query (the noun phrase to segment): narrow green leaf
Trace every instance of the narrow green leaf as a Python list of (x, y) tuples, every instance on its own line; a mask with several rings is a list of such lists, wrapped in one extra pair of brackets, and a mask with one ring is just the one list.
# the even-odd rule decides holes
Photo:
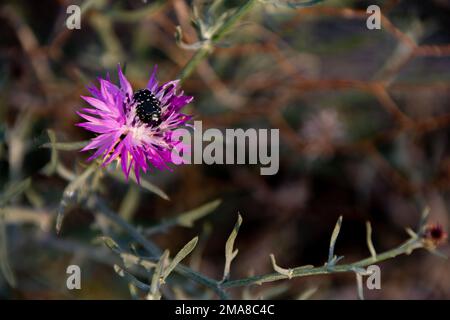
[(176, 255), (172, 260), (169, 265), (164, 271), (162, 275), (162, 280), (164, 281), (180, 262), (193, 251), (196, 246), (198, 241), (198, 237), (195, 237), (184, 246)]
[(238, 233), (240, 227), (242, 223), (242, 217), (239, 213), (238, 215), (238, 219), (226, 243), (225, 250), (225, 262), (224, 273), (222, 282), (228, 279), (230, 275), (230, 272), (231, 264), (234, 259), (237, 255), (238, 253), (238, 249), (234, 250), (234, 243)]
[[(85, 147), (90, 142), (88, 141), (68, 142), (53, 142), (51, 139), (51, 142), (45, 143), (40, 146), (43, 148), (50, 148), (61, 151), (76, 151), (81, 149)], [(50, 137), (50, 132), (49, 135)]]
[(333, 231), (330, 241), (329, 251), (328, 262), (328, 266), (332, 266), (337, 262), (337, 258), (334, 255), (334, 250), (336, 242), (337, 239), (341, 228), (342, 222), (343, 217), (341, 215), (338, 219), (338, 220)]
[(369, 221), (367, 221), (366, 224), (366, 237), (367, 245), (373, 259), (376, 260), (376, 253), (372, 240), (372, 230), (371, 225)]
[(150, 288), (150, 292), (147, 297), (148, 300), (158, 300), (162, 297), (159, 291), (160, 286), (162, 283), (162, 273), (164, 269), (168, 259), (169, 255), (169, 251), (165, 250), (156, 266), (153, 274), (151, 283)]

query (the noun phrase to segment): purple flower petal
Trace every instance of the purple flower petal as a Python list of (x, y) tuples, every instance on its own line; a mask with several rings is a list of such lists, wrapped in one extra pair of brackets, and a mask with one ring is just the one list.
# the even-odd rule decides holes
[(147, 87), (150, 91), (155, 92), (157, 88), (158, 84), (158, 83), (156, 79), (156, 75), (158, 68), (156, 64), (153, 69), (153, 71), (149, 81), (147, 84)]
[(130, 98), (133, 94), (133, 92), (131, 84), (128, 81), (124, 75), (120, 66), (119, 64), (118, 66), (118, 70), (120, 85), (121, 88), (124, 92), (126, 95), (127, 93)]

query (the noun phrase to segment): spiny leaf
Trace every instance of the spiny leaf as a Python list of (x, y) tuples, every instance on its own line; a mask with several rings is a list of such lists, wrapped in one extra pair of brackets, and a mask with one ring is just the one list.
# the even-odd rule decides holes
[(273, 269), (277, 272), (283, 275), (289, 277), (287, 278), (291, 279), (293, 275), (293, 269), (286, 269), (281, 267), (276, 264), (275, 256), (272, 254), (270, 254), (270, 257)]
[(371, 225), (369, 221), (367, 221), (366, 224), (366, 239), (369, 250), (373, 259), (375, 260), (377, 255), (376, 254), (375, 248), (374, 248), (372, 240), (372, 230)]
[(230, 275), (230, 270), (231, 264), (234, 259), (237, 255), (238, 253), (238, 249), (234, 250), (234, 243), (238, 233), (240, 227), (242, 223), (242, 217), (239, 213), (238, 215), (238, 219), (226, 243), (225, 250), (225, 263), (223, 279), (222, 281), (224, 281), (228, 279)]
[(336, 224), (331, 237), (330, 242), (329, 250), (328, 263), (327, 265), (331, 267), (332, 266), (337, 262), (339, 258), (335, 257), (334, 254), (334, 250), (336, 242), (337, 239), (341, 228), (343, 216), (340, 216)]
[(195, 237), (184, 246), (177, 254), (172, 260), (169, 265), (163, 272), (162, 277), (163, 282), (180, 262), (193, 251), (196, 246), (198, 241), (198, 237)]
[(147, 297), (147, 299), (152, 300), (158, 300), (162, 297), (159, 291), (160, 286), (162, 283), (162, 273), (164, 269), (168, 259), (169, 255), (169, 251), (165, 250), (156, 266), (153, 274), (151, 283), (150, 287), (150, 291)]

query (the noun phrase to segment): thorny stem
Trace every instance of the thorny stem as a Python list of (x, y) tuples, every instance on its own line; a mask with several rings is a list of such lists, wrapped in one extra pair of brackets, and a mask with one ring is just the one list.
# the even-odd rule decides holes
[[(395, 248), (379, 254), (375, 257), (371, 257), (349, 264), (337, 265), (332, 267), (325, 265), (321, 267), (315, 267), (309, 268), (301, 267), (293, 268), (291, 278), (316, 275), (349, 272), (354, 272), (358, 269), (387, 260), (391, 259), (404, 254), (408, 255), (417, 249), (423, 248), (423, 243), (420, 237), (416, 236), (409, 239), (399, 246)], [(201, 274), (182, 264), (178, 264), (175, 270), (179, 274), (211, 289), (222, 299), (229, 299), (228, 295), (225, 290), (230, 288), (246, 286), (254, 284), (259, 284), (281, 280), (289, 278), (288, 276), (278, 273), (273, 273), (234, 280), (222, 282), (212, 279)], [(130, 225), (118, 215), (111, 211), (103, 205), (101, 205), (101, 213), (105, 214), (107, 217), (119, 225), (153, 255), (159, 255), (162, 251), (149, 240), (145, 238)], [(141, 259), (155, 261), (155, 259), (139, 257)]]
[[(422, 240), (418, 237), (412, 237), (401, 245), (378, 255), (376, 258), (370, 257), (350, 264), (338, 265), (331, 268), (327, 266), (307, 268), (303, 267), (292, 268), (291, 278), (317, 275), (324, 274), (329, 274), (349, 272), (354, 272), (359, 268), (366, 267), (370, 265), (379, 263), (386, 260), (391, 259), (404, 254), (408, 255), (417, 249), (423, 248)], [(290, 277), (279, 273), (273, 273), (234, 280), (230, 280), (222, 283), (216, 280), (207, 277), (181, 264), (180, 263), (174, 271), (196, 282), (212, 289), (223, 299), (228, 299), (227, 289), (246, 286), (287, 279)], [(135, 257), (144, 261), (148, 260), (154, 262), (155, 260), (151, 258), (139, 257)]]
[(203, 47), (197, 50), (195, 53), (179, 74), (180, 81), (184, 81), (196, 68), (201, 61), (202, 61), (212, 53), (214, 49), (214, 44), (221, 40), (226, 33), (234, 26), (237, 21), (241, 19), (244, 15), (248, 13), (252, 7), (256, 4), (257, 0), (248, 0), (238, 8), (236, 12), (225, 21), (221, 26), (211, 37), (210, 41), (206, 42)]
[[(349, 264), (337, 265), (332, 267), (326, 266), (309, 268), (301, 267), (293, 268), (291, 278), (315, 275), (348, 272), (354, 272), (359, 268), (365, 267), (405, 254), (409, 255), (413, 251), (420, 248), (424, 248), (420, 238), (416, 237), (408, 240), (402, 244), (400, 246), (377, 255), (375, 259), (372, 257), (368, 258)], [(254, 284), (260, 284), (285, 279), (289, 278), (288, 277), (279, 273), (270, 273), (270, 274), (254, 276), (251, 277), (228, 281), (222, 284), (222, 288), (227, 289), (227, 288), (247, 286)]]

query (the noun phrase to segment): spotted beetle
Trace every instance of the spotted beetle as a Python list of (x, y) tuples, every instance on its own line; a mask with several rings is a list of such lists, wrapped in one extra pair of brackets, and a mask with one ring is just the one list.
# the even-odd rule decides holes
[(133, 100), (136, 104), (136, 113), (138, 117), (141, 121), (154, 127), (158, 126), (162, 121), (161, 116), (161, 112), (160, 101), (156, 97), (150, 90), (146, 89), (142, 89), (137, 91), (133, 94)]

